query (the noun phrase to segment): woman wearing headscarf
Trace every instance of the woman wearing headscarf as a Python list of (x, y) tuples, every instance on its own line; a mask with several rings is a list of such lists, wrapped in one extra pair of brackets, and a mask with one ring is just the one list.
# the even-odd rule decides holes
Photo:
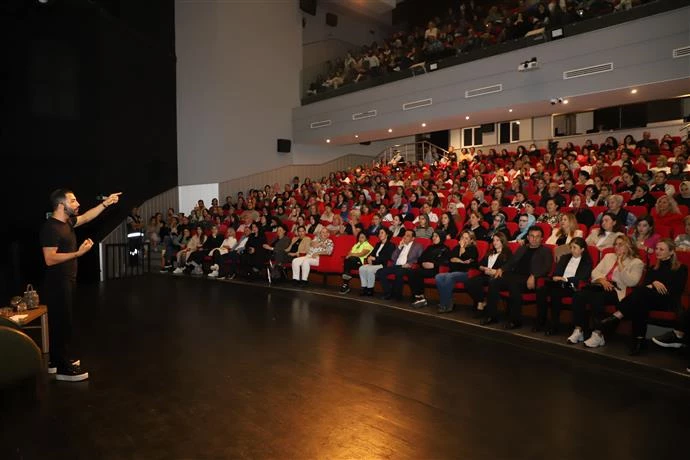
[(674, 197), (678, 205), (682, 205), (690, 207), (690, 181), (683, 181), (680, 185), (680, 192)]
[(536, 221), (535, 215), (527, 214), (520, 214), (518, 220), (518, 232), (514, 236), (512, 241), (523, 243), (526, 241), (528, 232), (530, 227), (534, 225)]
[(503, 213), (499, 213), (494, 216), (492, 225), (490, 227), (486, 238), (489, 242), (497, 233), (501, 233), (506, 236), (506, 239), (511, 240), (511, 234), (506, 225), (506, 217)]

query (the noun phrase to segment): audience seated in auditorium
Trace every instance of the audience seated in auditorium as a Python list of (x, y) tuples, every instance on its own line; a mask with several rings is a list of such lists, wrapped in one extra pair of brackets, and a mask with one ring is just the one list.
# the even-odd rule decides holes
[(365, 263), (359, 267), (359, 273), (362, 290), (360, 295), (367, 296), (373, 296), (377, 272), (387, 265), (391, 258), (396, 248), (390, 241), (390, 234), (386, 229), (382, 229), (379, 233), (379, 240), (372, 250), (369, 256), (365, 259)]
[[(439, 273), (434, 276), (440, 299), (438, 310), (439, 313), (446, 313), (452, 311), (454, 306), (453, 301), (453, 291), (456, 283), (465, 283), (469, 277), (469, 270), (478, 268), (478, 251), (475, 236), (473, 232), (466, 230), (461, 235), (458, 244), (449, 252), (449, 271), (444, 273)], [(502, 235), (494, 237), (500, 239)]]
[(674, 243), (677, 251), (690, 251), (690, 215), (684, 217), (683, 222), (684, 229), (684, 233), (677, 234)]
[[(358, 236), (356, 242), (345, 257), (342, 276), (343, 282), (340, 289), (341, 294), (347, 294), (350, 290), (349, 284), (352, 277), (349, 271), (357, 269), (365, 263), (366, 259), (373, 249), (368, 240), (368, 236), (365, 232), (361, 232)], [(380, 228), (377, 233), (384, 231), (384, 229)]]
[(631, 237), (633, 244), (638, 250), (642, 250), (650, 254), (654, 252), (658, 242), (662, 237), (655, 231), (654, 220), (651, 216), (642, 216), (637, 222)]
[[(592, 270), (592, 261), (585, 241), (581, 236), (573, 237), (568, 246), (570, 251), (559, 258), (552, 275), (543, 288), (537, 290), (537, 308), (538, 312), (536, 322), (533, 331), (538, 332), (544, 330), (546, 335), (558, 334), (560, 322), (560, 313), (562, 306), (562, 298), (567, 297), (572, 297), (575, 292), (580, 289), (580, 284), (589, 280)], [(550, 322), (547, 317), (549, 304), (551, 313)]]
[[(639, 149), (626, 147), (629, 151), (610, 149), (613, 140), (608, 140), (601, 149), (580, 149), (581, 155), (571, 155), (572, 145), (549, 154), (520, 146), (523, 158), (514, 153), (465, 149), (458, 157), (468, 156), (470, 164), (460, 164), (446, 157), (446, 162), (400, 164), (394, 169), (385, 164), (375, 164), (332, 173), (318, 181), (296, 179), (284, 189), (277, 184), (239, 194), (235, 201), (226, 198), (225, 210), (212, 201), (209, 209), (199, 202), (192, 215), (199, 228), (189, 233), (190, 220), (184, 215), (168, 211), (165, 222), (157, 214), (150, 222), (152, 235), (158, 229), (158, 236), (149, 236), (149, 241), (161, 241), (163, 264), (171, 268), (174, 260), (178, 259), (177, 273), (190, 266), (211, 270), (211, 277), (236, 274), (241, 266), (247, 273), (264, 274), (270, 258), (280, 265), (307, 255), (312, 244), (306, 233), (320, 234), (324, 225), (329, 226), (338, 245), (343, 240), (335, 235), (372, 236), (387, 225), (398, 238), (406, 233), (405, 226), (417, 218), (419, 228), (414, 227), (414, 236), (430, 238), (436, 229), (443, 242), (459, 251), (456, 241), (458, 227), (475, 232), (477, 240), (489, 240), (492, 254), (496, 246), (508, 250), (501, 237), (524, 241), (531, 225), (539, 219), (550, 223), (553, 229), (545, 243), (557, 245), (553, 255), (572, 256), (572, 242), (581, 235), (582, 224), (590, 230), (586, 242), (601, 251), (610, 247), (622, 233), (631, 233), (635, 249), (651, 250), (661, 235), (675, 237), (676, 251), (690, 250), (690, 226), (681, 224), (682, 213), (687, 212), (665, 190), (653, 193), (659, 197), (647, 217), (644, 210), (655, 198), (645, 189), (644, 165), (654, 165), (654, 158), (642, 158)], [(476, 307), (485, 307), (484, 289), (495, 272), (488, 268), (489, 258), (483, 257), (484, 267), (463, 282)], [(359, 268), (363, 295), (372, 294), (377, 271), (387, 265), (387, 259), (371, 264), (372, 253)], [(440, 312), (452, 310), (453, 291), (457, 283), (444, 282), (444, 268), (432, 274), (438, 275), (436, 285), (442, 298)], [(557, 184), (551, 195), (571, 202), (559, 210), (545, 192), (538, 196), (540, 184)], [(594, 164), (590, 177), (569, 188), (572, 175), (586, 168), (580, 162)], [(211, 248), (207, 237), (213, 226), (219, 227), (222, 245)], [(690, 181), (677, 186), (679, 200), (690, 200)], [(685, 152), (676, 141), (668, 141), (685, 170)], [(603, 199), (608, 208), (606, 212), (596, 209), (601, 227), (592, 226), (595, 217), (590, 206), (603, 204), (598, 199)], [(451, 260), (449, 273), (461, 280), (466, 276), (458, 262)], [(260, 233), (270, 239), (258, 245), (259, 257), (252, 257), (250, 250)], [(631, 194), (628, 189), (621, 195), (611, 195), (612, 184), (621, 191), (635, 182), (635, 176), (638, 182)], [(494, 181), (495, 187), (487, 186), (502, 167), (508, 180)], [(294, 239), (289, 241), (282, 224), (297, 231)], [(245, 235), (235, 244), (226, 244), (236, 231)], [(622, 174), (611, 174), (611, 163), (621, 163)], [(438, 215), (438, 222), (427, 222), (424, 210)], [(547, 210), (535, 206), (528, 198), (544, 200)], [(426, 301), (423, 290), (414, 289), (415, 300)], [(393, 293), (392, 281), (384, 280), (381, 287)], [(638, 220), (627, 232), (616, 221), (628, 224)], [(307, 280), (300, 265), (296, 280)], [(512, 307), (510, 320), (521, 320)], [(430, 284), (432, 276), (425, 276), (422, 286)], [(636, 168), (626, 170), (628, 158)], [(633, 145), (634, 139), (628, 138), (622, 144)], [(553, 321), (543, 326), (547, 329), (558, 323)], [(303, 221), (310, 231), (299, 228)], [(350, 248), (340, 248), (341, 255)], [(484, 221), (484, 213), (491, 221)]]
[(651, 216), (653, 216), (655, 221), (658, 226), (672, 227), (681, 223), (683, 217), (675, 200), (670, 195), (662, 195), (657, 200), (654, 207), (651, 211)]
[(655, 245), (656, 263), (647, 269), (643, 282), (621, 301), (616, 312), (601, 321), (602, 333), (611, 333), (622, 319), (632, 319), (632, 341), (629, 354), (636, 355), (640, 353), (645, 343), (648, 315), (650, 310), (678, 311), (681, 307), (680, 298), (685, 287), (688, 274), (688, 268), (679, 262), (675, 252), (675, 246), (670, 239), (664, 238)]
[[(376, 280), (379, 281), (384, 292), (384, 300), (392, 299), (401, 300), (404, 281), (404, 276), (412, 271), (423, 251), (423, 245), (414, 241), (415, 236), (413, 230), (406, 230), (403, 237), (398, 246), (393, 253), (391, 257), (392, 265), (384, 267), (376, 272)], [(393, 284), (388, 278), (389, 274), (393, 276)]]
[(587, 244), (592, 246), (596, 246), (600, 251), (613, 246), (618, 236), (625, 233), (624, 227), (616, 221), (616, 216), (609, 212), (604, 212), (600, 223), (600, 227), (592, 229), (586, 240)]
[(424, 278), (434, 278), (439, 271), (441, 264), (447, 263), (449, 250), (442, 239), (438, 232), (433, 232), (431, 239), (431, 245), (427, 246), (419, 257), (415, 268), (408, 271), (407, 274), (408, 281), (413, 298), (412, 305), (413, 308), (421, 308), (428, 304), (424, 294)]
[(226, 236), (220, 247), (217, 248), (210, 251), (209, 255), (212, 257), (213, 263), (210, 268), (211, 272), (207, 275), (211, 278), (215, 278), (219, 277), (221, 268), (229, 259), (223, 257), (233, 250), (237, 244), (236, 234), (234, 229), (231, 226), (227, 231)]
[(430, 225), (429, 220), (426, 214), (420, 214), (417, 221), (417, 225), (415, 229), (415, 236), (418, 238), (431, 238), (434, 231)]
[(298, 257), (292, 260), (292, 274), (293, 280), (296, 285), (307, 285), (310, 271), (312, 266), (319, 266), (320, 255), (330, 255), (333, 250), (333, 240), (331, 240), (329, 230), (324, 227), (319, 234), (312, 240), (305, 255)]
[(534, 291), (537, 287), (538, 280), (548, 275), (551, 270), (553, 258), (551, 251), (542, 245), (543, 231), (540, 227), (534, 226), (529, 229), (527, 244), (520, 246), (502, 268), (498, 268), (494, 278), (489, 281), (486, 306), (481, 324), (486, 325), (498, 322), (498, 304), (501, 291), (508, 290), (508, 310), (509, 320), (504, 327), (509, 330), (521, 327), (522, 321), (522, 294), (528, 291)]
[[(618, 307), (620, 303), (627, 295), (627, 289), (636, 286), (641, 279), (644, 269), (644, 264), (629, 237), (620, 234), (615, 240), (614, 247), (615, 251), (604, 256), (592, 272), (591, 277), (591, 284), (574, 293), (572, 306), (574, 329), (567, 342), (573, 344), (584, 342), (587, 347), (593, 348), (605, 345), (605, 341), (600, 322), (606, 305), (614, 305)], [(585, 332), (589, 327), (586, 308), (589, 304), (594, 324), (593, 330), (589, 338), (585, 340)]]

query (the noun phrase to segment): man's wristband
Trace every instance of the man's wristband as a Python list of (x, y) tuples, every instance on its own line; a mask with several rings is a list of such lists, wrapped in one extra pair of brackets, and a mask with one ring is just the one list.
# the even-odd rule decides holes
[(106, 202), (102, 202), (101, 205), (103, 205), (103, 206), (105, 210), (108, 206), (104, 203)]

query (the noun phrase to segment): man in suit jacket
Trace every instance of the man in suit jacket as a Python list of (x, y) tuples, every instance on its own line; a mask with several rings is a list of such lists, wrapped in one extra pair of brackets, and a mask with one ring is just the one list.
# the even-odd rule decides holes
[[(406, 230), (404, 235), (400, 243), (391, 256), (392, 266), (382, 268), (376, 274), (376, 279), (380, 282), (384, 292), (383, 298), (387, 300), (393, 298), (397, 300), (401, 300), (404, 281), (403, 277), (413, 268), (423, 251), (423, 246), (414, 241), (414, 230)], [(392, 285), (388, 278), (390, 274), (394, 274), (394, 280)]]
[(484, 317), (479, 324), (486, 325), (498, 322), (498, 303), (500, 299), (500, 291), (509, 290), (508, 308), (510, 321), (505, 325), (505, 329), (513, 329), (521, 327), (522, 294), (527, 291), (536, 290), (537, 280), (546, 276), (550, 273), (553, 262), (553, 257), (550, 250), (542, 245), (543, 231), (539, 226), (532, 226), (528, 232), (528, 244), (521, 246), (506, 263), (502, 268), (497, 270), (496, 277), (489, 282), (486, 306), (484, 310)]

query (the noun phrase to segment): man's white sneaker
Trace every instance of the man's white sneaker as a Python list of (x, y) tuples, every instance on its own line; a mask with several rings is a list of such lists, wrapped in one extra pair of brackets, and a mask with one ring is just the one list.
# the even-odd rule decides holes
[(214, 264), (210, 266), (210, 270), (213, 271), (217, 271), (219, 270), (219, 266), (218, 264)]
[(182, 274), (184, 273), (184, 269), (181, 267), (177, 267), (173, 272), (173, 274)]
[(571, 335), (567, 338), (567, 342), (570, 344), (575, 344), (580, 343), (584, 341), (584, 336), (582, 330), (579, 328), (575, 328)]
[(75, 365), (64, 368), (58, 368), (56, 375), (56, 380), (61, 381), (73, 382), (77, 382), (85, 380), (89, 378), (88, 372)]
[(584, 341), (584, 345), (589, 348), (593, 348), (600, 347), (605, 345), (605, 340), (602, 334), (597, 331), (593, 331), (590, 338)]
[[(56, 374), (57, 372), (57, 365), (52, 362), (49, 362), (48, 367), (48, 373), (51, 374)], [(79, 359), (75, 360), (70, 359), (69, 362), (71, 366), (80, 366), (80, 363), (81, 364)]]
[(211, 271), (208, 275), (209, 278), (216, 278), (220, 275), (219, 274), (218, 270)]

